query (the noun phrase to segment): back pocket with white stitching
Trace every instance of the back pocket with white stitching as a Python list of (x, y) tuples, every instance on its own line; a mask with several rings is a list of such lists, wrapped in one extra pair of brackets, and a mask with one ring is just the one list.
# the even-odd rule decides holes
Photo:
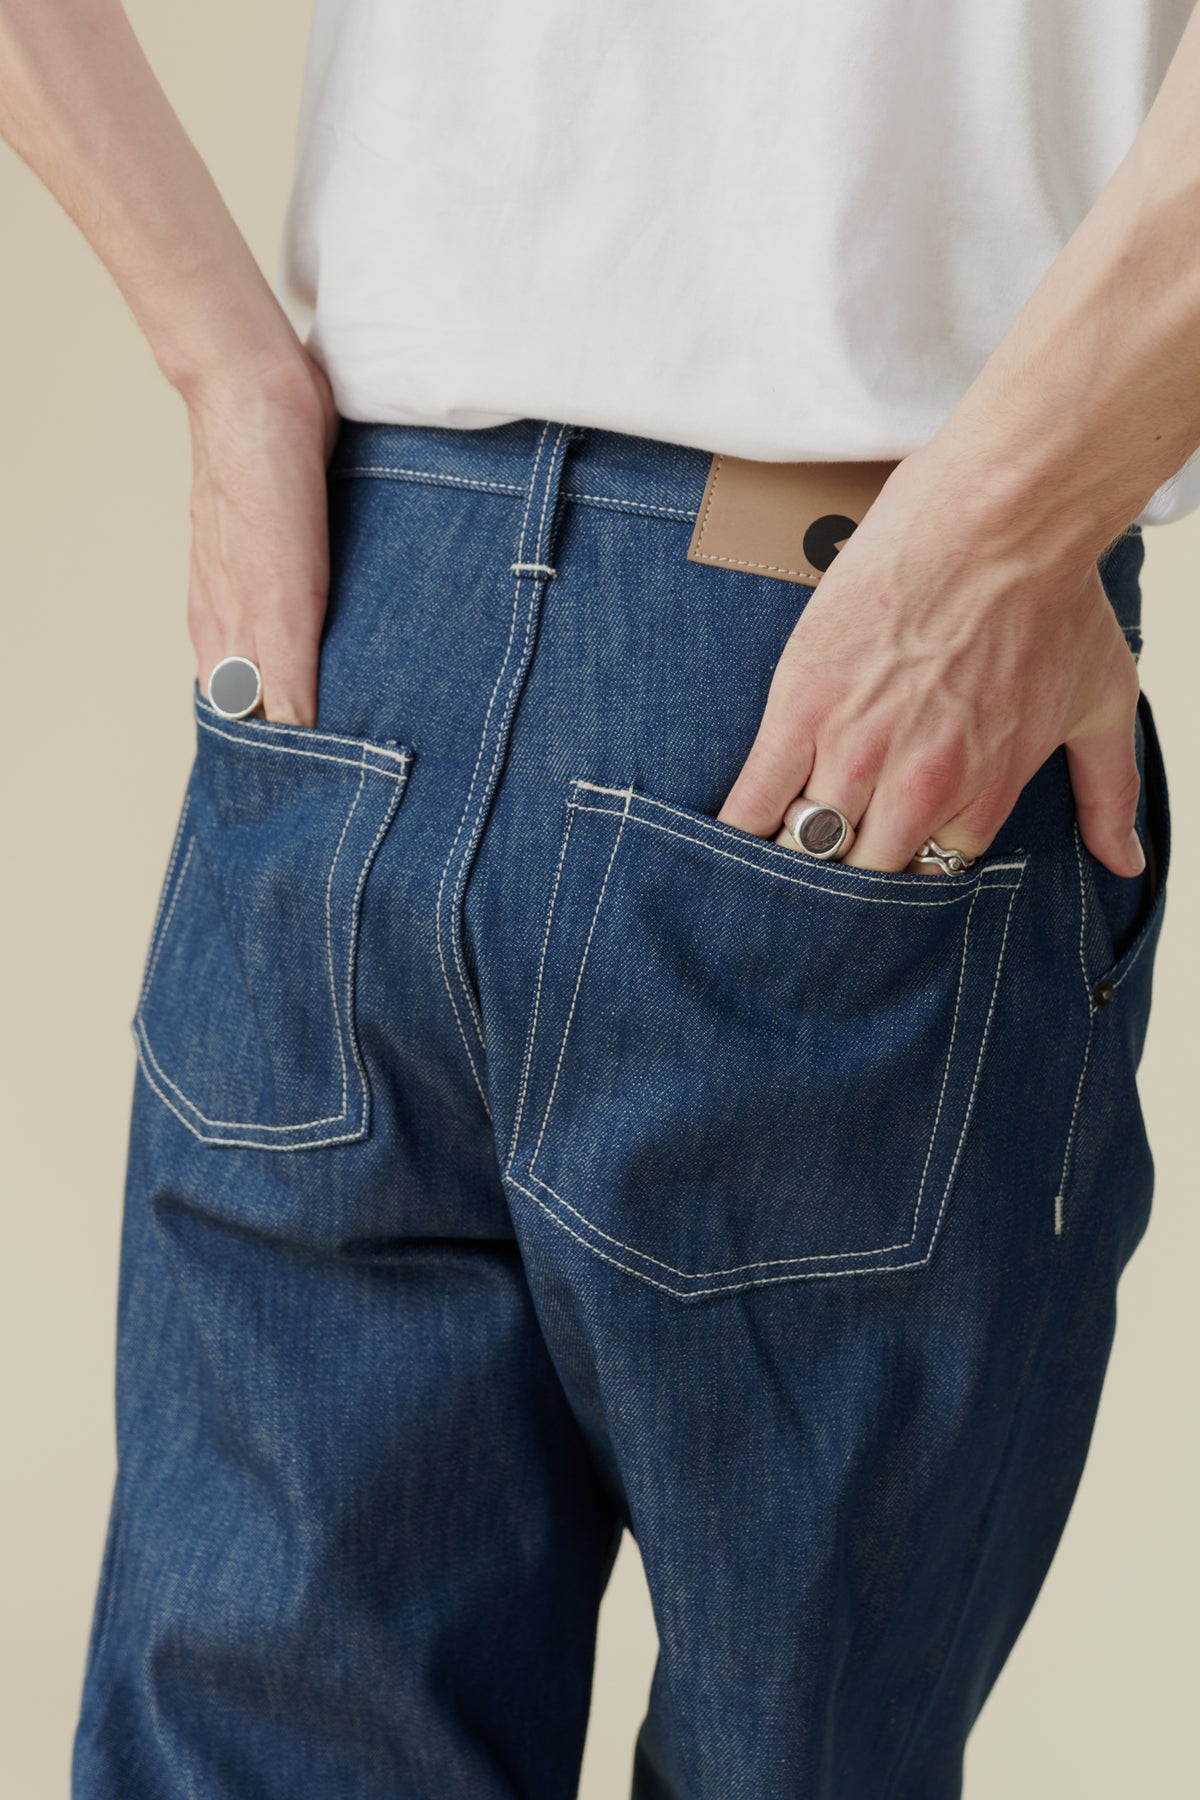
[(786, 1280), (912, 1268), (929, 1260), (961, 1158), (999, 984), (1011, 910), (1026, 864), (1020, 851), (990, 855), (960, 876), (892, 875), (808, 861), (798, 854), (645, 794), (574, 782), (558, 874), (546, 928), (508, 1175), (516, 1187), (598, 1256), (685, 1300)]
[(197, 752), (164, 885), (133, 1026), (142, 1068), (153, 1090), (195, 1136), (210, 1144), (283, 1150), (343, 1143), (367, 1136), (369, 1092), (355, 1032), (355, 964), (362, 895), (372, 863), (403, 795), (412, 754), (405, 747), (255, 720), (228, 722), (197, 695)]

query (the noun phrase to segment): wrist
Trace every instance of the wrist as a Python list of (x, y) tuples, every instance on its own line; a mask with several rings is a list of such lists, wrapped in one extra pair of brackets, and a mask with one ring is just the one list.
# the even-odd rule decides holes
[(142, 321), (159, 369), (190, 410), (204, 410), (265, 381), (285, 382), (291, 376), (300, 387), (311, 361), (265, 278), (247, 251), (244, 261), (192, 271), (155, 295), (154, 315)]
[(1154, 488), (1118, 457), (1106, 458), (1101, 448), (1080, 441), (1071, 429), (1019, 432), (953, 416), (919, 453), (925, 483), (945, 496), (941, 515), (959, 521), (964, 540), (981, 553), (1017, 557), (1031, 566), (1087, 567), (1138, 516)]

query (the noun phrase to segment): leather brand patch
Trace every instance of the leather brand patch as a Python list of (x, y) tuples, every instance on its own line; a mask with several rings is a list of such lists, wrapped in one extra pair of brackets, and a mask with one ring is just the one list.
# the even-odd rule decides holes
[(872, 503), (897, 462), (773, 463), (714, 454), (687, 555), (689, 560), (752, 572), (815, 587)]

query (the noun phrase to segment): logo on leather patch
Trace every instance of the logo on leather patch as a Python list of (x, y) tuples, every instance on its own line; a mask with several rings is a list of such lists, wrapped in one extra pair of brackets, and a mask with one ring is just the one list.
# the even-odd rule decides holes
[(865, 514), (897, 462), (771, 463), (715, 454), (712, 462), (687, 554), (689, 560), (755, 573), (815, 587)]

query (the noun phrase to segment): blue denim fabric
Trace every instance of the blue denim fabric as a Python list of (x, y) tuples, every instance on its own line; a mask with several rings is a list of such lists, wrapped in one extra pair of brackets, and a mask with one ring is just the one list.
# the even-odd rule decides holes
[[(986, 857), (962, 876), (884, 874), (813, 862), (713, 819), (756, 734), (772, 670), (810, 590), (684, 558), (709, 459), (681, 447), (529, 419), (479, 432), (344, 423), (329, 478), (332, 582), (316, 730), (223, 721), (195, 695), (196, 753), (140, 992), (119, 1314), (118, 1473), (75, 1746), (76, 1799), (564, 1800), (575, 1792), (589, 1697), (596, 1613), (622, 1527), (637, 1534), (662, 1647), (632, 1779), (636, 1800), (951, 1800), (960, 1793), (963, 1741), (1038, 1592), (1077, 1488), (1113, 1335), (1118, 1277), (1148, 1222), (1153, 1173), (1136, 1087), (1170, 858), (1167, 785), (1149, 703), (1138, 714), (1146, 875), (1122, 883), (1081, 845), (1061, 749), (1031, 779)], [(1142, 540), (1135, 530), (1104, 561), (1105, 588), (1136, 653)]]

